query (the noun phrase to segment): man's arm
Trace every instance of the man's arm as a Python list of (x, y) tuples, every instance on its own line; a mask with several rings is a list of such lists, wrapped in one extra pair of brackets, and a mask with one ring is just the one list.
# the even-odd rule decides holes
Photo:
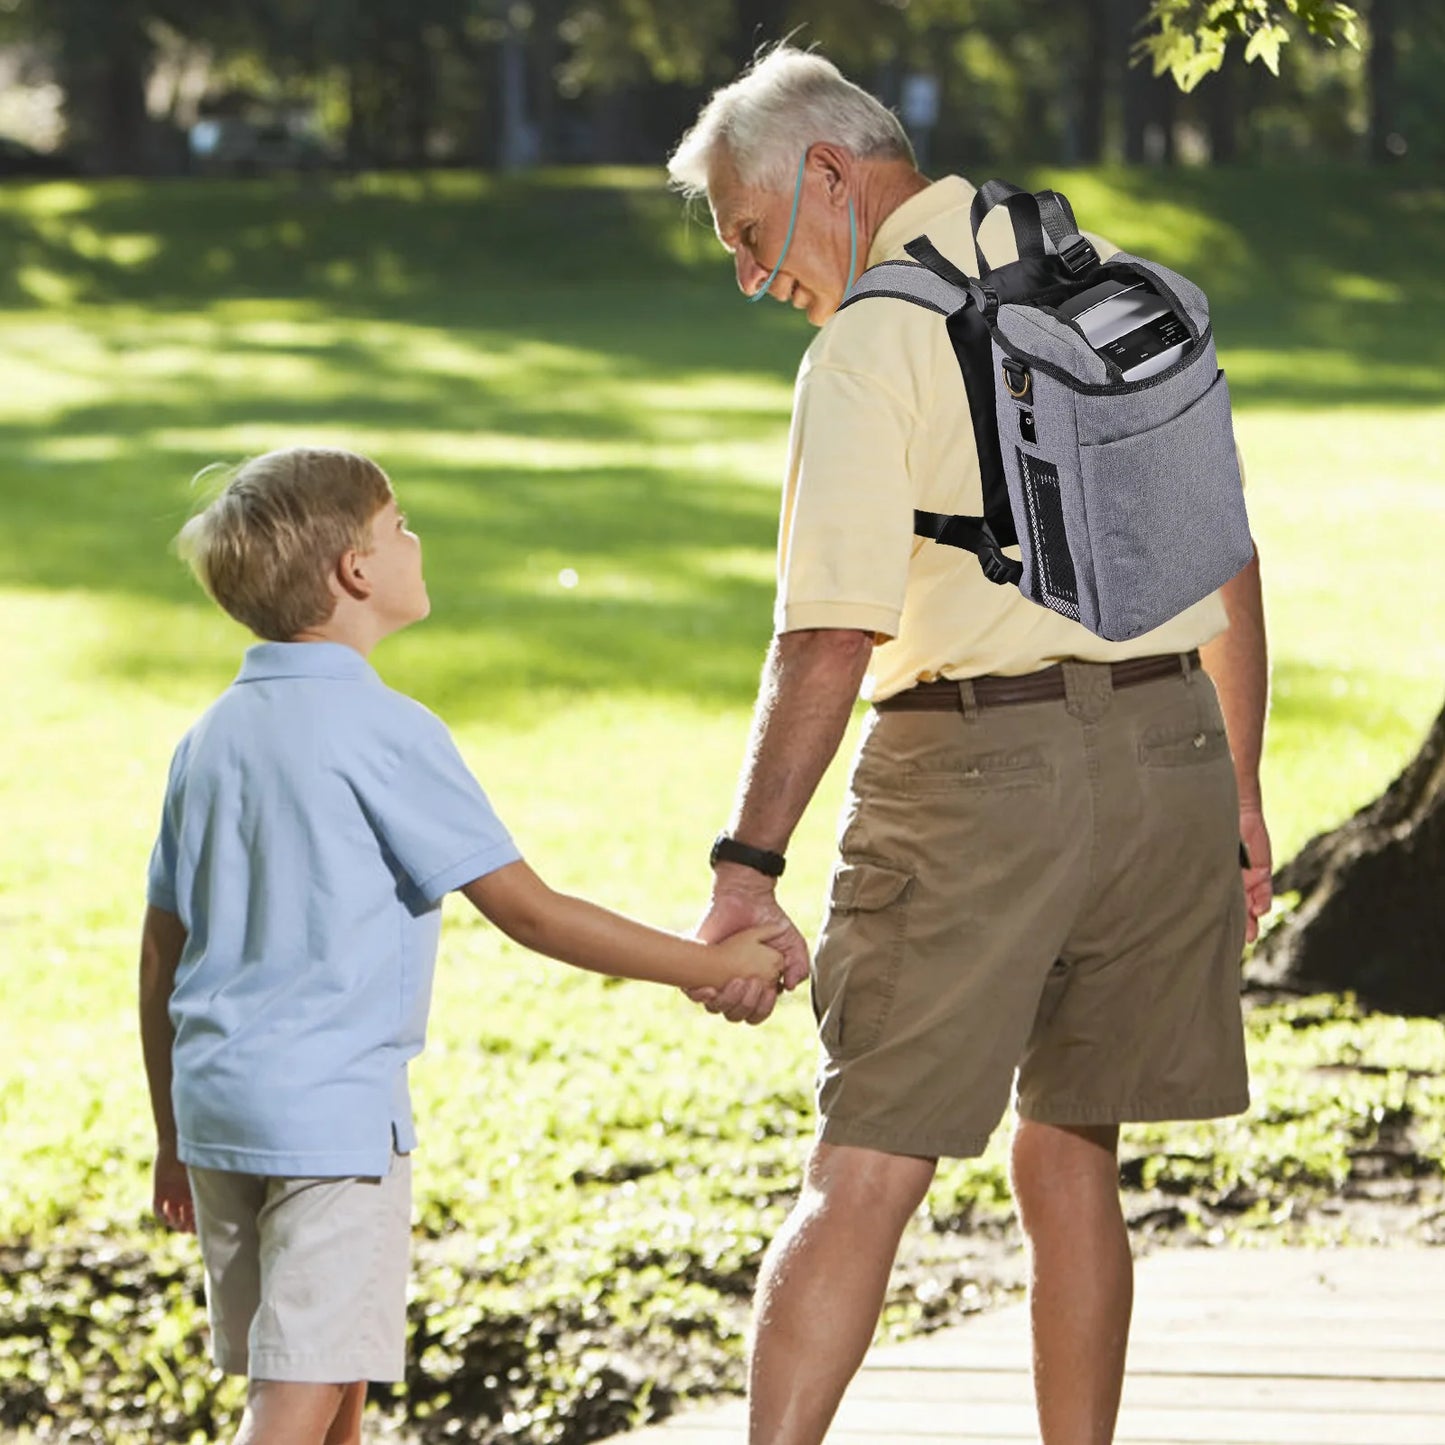
[(1222, 593), (1229, 621), (1227, 631), (1200, 649), (1202, 660), (1218, 691), (1236, 773), (1240, 802), (1240, 833), (1250, 858), (1250, 866), (1243, 871), (1248, 908), (1247, 939), (1257, 937), (1258, 919), (1270, 910), (1272, 865), (1270, 841), (1264, 817), (1259, 773), (1268, 703), (1269, 669), (1258, 551), (1250, 563), (1224, 586)]
[[(849, 629), (812, 629), (785, 633), (774, 639), (765, 662), (729, 833), (747, 845), (782, 853), (843, 738), (873, 647), (872, 633)], [(794, 988), (808, 975), (808, 945), (775, 899), (775, 880), (743, 865), (722, 862), (716, 867), (711, 904), (696, 932), (704, 939), (722, 938), (744, 927), (761, 926), (777, 930), (763, 936), (785, 956), (784, 986)], [(695, 992), (694, 997), (734, 1021), (762, 1022), (772, 1010), (777, 993), (734, 982), (719, 993)]]
[(174, 1032), (168, 1010), (177, 967), (187, 938), (187, 931), (178, 916), (152, 905), (147, 908), (143, 926), (139, 968), (139, 1015), (143, 1056), (157, 1138), (157, 1153), (153, 1174), (153, 1204), (156, 1212), (170, 1227), (194, 1233), (195, 1219), (188, 1175), (177, 1154), (177, 1134), (171, 1093)]

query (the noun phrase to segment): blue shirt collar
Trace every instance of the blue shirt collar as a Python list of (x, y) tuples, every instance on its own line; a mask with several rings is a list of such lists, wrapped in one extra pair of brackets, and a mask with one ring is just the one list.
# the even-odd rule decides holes
[(331, 642), (264, 642), (248, 648), (236, 680), (237, 684), (277, 678), (320, 678), (344, 680), (380, 680), (368, 661), (350, 646)]

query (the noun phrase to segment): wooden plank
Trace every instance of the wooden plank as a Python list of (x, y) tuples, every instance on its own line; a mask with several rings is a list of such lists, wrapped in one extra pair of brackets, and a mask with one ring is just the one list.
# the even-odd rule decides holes
[[(1353, 1344), (1319, 1342), (1297, 1349), (1288, 1337), (1273, 1341), (1271, 1349), (1239, 1343), (1237, 1339), (1223, 1336), (1203, 1344), (1190, 1340), (1134, 1341), (1130, 1348), (1130, 1373), (1317, 1378), (1351, 1377), (1384, 1382), (1440, 1380), (1445, 1377), (1445, 1347), (1439, 1345), (1380, 1352)], [(890, 1356), (887, 1367), (963, 1371), (1020, 1369), (1029, 1361), (1026, 1341), (1021, 1338), (1012, 1344), (1006, 1341), (970, 1342), (965, 1352), (953, 1341), (943, 1339), (903, 1347), (897, 1356)]]
[[(1445, 1438), (1445, 1419), (1437, 1408), (1377, 1410), (1367, 1405), (1362, 1409), (1341, 1411), (1308, 1399), (1277, 1399), (1271, 1408), (1262, 1408), (1259, 1401), (1221, 1402), (1206, 1407), (1192, 1401), (1147, 1408), (1127, 1405), (1116, 1435), (1117, 1445), (1440, 1445)], [(891, 1441), (960, 1440), (1037, 1441), (1037, 1427), (1031, 1402), (862, 1401), (849, 1399), (828, 1437), (828, 1445), (887, 1445)], [(635, 1445), (719, 1445), (724, 1440), (739, 1440), (746, 1425), (743, 1411), (726, 1410), (678, 1418), (627, 1437)]]
[(1428, 1247), (1370, 1248), (1327, 1249), (1225, 1250), (1194, 1249), (1156, 1252), (1140, 1260), (1139, 1277), (1157, 1298), (1182, 1289), (1195, 1299), (1217, 1298), (1226, 1300), (1304, 1290), (1374, 1298), (1436, 1296), (1445, 1281), (1445, 1251)]
[[(1132, 1375), (1126, 1380), (1125, 1399), (1131, 1407), (1173, 1407), (1190, 1409), (1213, 1404), (1235, 1409), (1277, 1410), (1303, 1403), (1336, 1412), (1363, 1414), (1382, 1419), (1397, 1413), (1433, 1412), (1445, 1422), (1445, 1381), (1403, 1382), (1397, 1387), (1382, 1391), (1378, 1381), (1342, 1378), (1305, 1380), (1272, 1376), (1200, 1376), (1185, 1374)], [(848, 1401), (911, 1401), (963, 1406), (975, 1402), (999, 1402), (1026, 1396), (1031, 1388), (1026, 1372), (955, 1372), (868, 1369), (860, 1373), (849, 1392)]]
[[(1119, 1443), (1165, 1439), (1217, 1445), (1239, 1445), (1264, 1440), (1274, 1445), (1388, 1445), (1442, 1445), (1442, 1418), (1434, 1412), (1397, 1413), (1389, 1416), (1387, 1430), (1375, 1416), (1321, 1411), (1299, 1402), (1292, 1408), (1266, 1412), (1253, 1407), (1129, 1408), (1122, 1413), (1116, 1439)], [(1009, 1403), (976, 1403), (945, 1410), (933, 1403), (849, 1401), (838, 1417), (843, 1432), (869, 1436), (879, 1441), (922, 1438), (944, 1429), (986, 1439), (1037, 1438), (1037, 1422), (1030, 1399)]]
[[(1141, 1261), (1129, 1367), (1117, 1445), (1445, 1445), (1445, 1250), (1410, 1247), (1398, 1249), (1225, 1251), (1185, 1250), (1155, 1254)], [(1038, 1440), (1028, 1371), (1029, 1347), (1027, 1310), (1017, 1303), (932, 1336), (873, 1350), (838, 1414), (828, 1445), (888, 1445), (892, 1442), (992, 1441), (999, 1445)], [(737, 1401), (693, 1412), (627, 1438), (630, 1445), (720, 1445), (744, 1438), (746, 1405)]]

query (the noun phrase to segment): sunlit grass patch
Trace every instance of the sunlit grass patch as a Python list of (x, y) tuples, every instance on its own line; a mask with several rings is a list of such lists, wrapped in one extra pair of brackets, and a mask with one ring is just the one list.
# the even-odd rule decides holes
[[(235, 672), (248, 637), (207, 603), (169, 548), (206, 466), (300, 440), (362, 447), (387, 466), (424, 541), (434, 616), (377, 650), (381, 675), (442, 713), (527, 856), (552, 883), (683, 930), (704, 904), (707, 843), (726, 819), (771, 616), (777, 495), (796, 360), (811, 334), (782, 309), (738, 305), (727, 260), (647, 175), (496, 181), (458, 175), (370, 177), (313, 190), (283, 185), (12, 187), (0, 192), (0, 241), (17, 265), (0, 277), (0, 615), (0, 817), (0, 1117), (8, 1142), (0, 1237), (82, 1248), (92, 1232), (123, 1241), (134, 1272), (158, 1245), (144, 1224), (149, 1128), (134, 1027), (134, 948), (144, 870), (172, 745)], [(433, 1382), (472, 1369), (464, 1350), (516, 1348), (524, 1378), (561, 1368), (553, 1328), (592, 1349), (621, 1332), (652, 1371), (682, 1369), (699, 1388), (737, 1379), (751, 1271), (787, 1205), (812, 1128), (813, 1017), (800, 993), (761, 1031), (726, 1028), (671, 994), (577, 976), (507, 945), (455, 900), (448, 906), (430, 1050), (417, 1067), (419, 1232), (425, 1283), (414, 1314)], [(1429, 186), (1357, 178), (1383, 225), (1366, 238), (1342, 211), (1340, 177), (1136, 176), (1111, 171), (1058, 177), (1089, 226), (1199, 276), (1217, 297), (1221, 356), (1231, 379), (1267, 589), (1275, 685), (1264, 789), (1279, 858), (1377, 793), (1409, 756), (1441, 702), (1441, 368), (1445, 294), (1421, 235), (1441, 214)], [(1445, 1158), (1440, 1024), (1367, 1018), (1327, 1001), (1256, 1014), (1250, 1027), (1257, 1104), (1244, 1120), (1126, 1132), (1127, 1177), (1212, 1219), (1266, 1231), (1280, 1225), (1292, 1199), (1324, 1200), (1365, 1151), (1402, 1134), (1426, 1171)], [(923, 1234), (993, 1227), (1008, 1209), (1002, 1134), (982, 1159), (942, 1169), (919, 1224)], [(811, 935), (821, 914), (849, 740), (791, 846), (784, 900)], [(195, 1324), (182, 1244), (156, 1251), (166, 1282), (133, 1337)], [(915, 1324), (927, 1311), (900, 1293), (888, 1324)], [(538, 1406), (539, 1432), (573, 1407), (559, 1395)], [(47, 278), (48, 300), (16, 280), (26, 266)]]

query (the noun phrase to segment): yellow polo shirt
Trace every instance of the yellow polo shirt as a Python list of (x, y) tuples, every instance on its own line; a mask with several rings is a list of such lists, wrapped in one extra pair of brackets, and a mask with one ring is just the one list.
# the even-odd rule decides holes
[[(963, 378), (940, 316), (904, 301), (876, 298), (840, 310), (821, 330), (802, 361), (796, 386), (781, 514), (775, 631), (838, 628), (871, 631), (877, 640), (863, 694), (877, 701), (924, 680), (1031, 672), (1067, 658), (1101, 662), (1192, 649), (1222, 632), (1228, 621), (1220, 594), (1211, 595), (1156, 630), (1121, 643), (1105, 642), (1080, 625), (1025, 598), (1015, 586), (989, 583), (972, 553), (914, 536), (913, 509), (978, 516), (983, 510), (980, 472)], [(976, 273), (969, 213), (975, 188), (959, 177), (946, 177), (910, 198), (887, 217), (873, 240), (866, 264), (906, 258), (905, 243), (924, 233), (962, 270)], [(991, 265), (1017, 259), (1002, 211), (985, 222), (984, 243)], [(1093, 238), (1105, 256), (1117, 249)]]

